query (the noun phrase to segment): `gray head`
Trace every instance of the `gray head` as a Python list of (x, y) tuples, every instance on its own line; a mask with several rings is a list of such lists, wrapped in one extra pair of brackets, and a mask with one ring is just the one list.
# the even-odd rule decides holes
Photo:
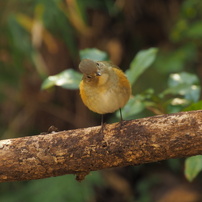
[(79, 65), (79, 68), (82, 73), (88, 75), (92, 74), (97, 72), (98, 68), (97, 70), (97, 63), (95, 61), (88, 59), (82, 59)]

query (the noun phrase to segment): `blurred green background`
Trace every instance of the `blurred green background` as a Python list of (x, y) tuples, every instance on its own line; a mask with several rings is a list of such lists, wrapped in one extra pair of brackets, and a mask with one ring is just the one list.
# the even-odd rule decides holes
[[(90, 111), (83, 105), (77, 88), (63, 88), (56, 86), (42, 90), (41, 86), (50, 75), (56, 75), (67, 69), (73, 71), (73, 77), (80, 78), (77, 73), (82, 51), (90, 50), (94, 54), (99, 48), (114, 63), (123, 69), (133, 82), (133, 96), (123, 111), (124, 119), (130, 119), (189, 110), (202, 109), (200, 82), (202, 77), (201, 57), (202, 53), (202, 2), (198, 0), (180, 0), (164, 1), (160, 0), (142, 1), (118, 0), (90, 0), (86, 1), (78, 0), (33, 0), (9, 0), (0, 2), (0, 133), (1, 139), (13, 138), (31, 135), (36, 135), (47, 130), (52, 124), (60, 130), (64, 130), (100, 125), (100, 116)], [(201, 189), (202, 185), (200, 172), (202, 168), (201, 156), (186, 159), (176, 159), (150, 164), (133, 167), (120, 168), (90, 173), (84, 181), (79, 183), (70, 175), (33, 181), (4, 183), (0, 183), (0, 201), (4, 202), (41, 201), (47, 202), (79, 201), (100, 202), (104, 201), (117, 202), (133, 201), (138, 202), (179, 202), (193, 202), (202, 201)], [(104, 117), (108, 123), (118, 121), (118, 114), (109, 114)], [(141, 50), (152, 51), (151, 55)], [(135, 75), (138, 68), (139, 74)]]

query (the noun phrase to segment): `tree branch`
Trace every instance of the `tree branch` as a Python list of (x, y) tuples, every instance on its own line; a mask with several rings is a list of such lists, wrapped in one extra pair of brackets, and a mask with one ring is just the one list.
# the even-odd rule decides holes
[(118, 123), (110, 124), (106, 125), (103, 132), (100, 132), (100, 126), (88, 128), (65, 131), (43, 135), (32, 136), (5, 140), (0, 140), (0, 182), (38, 179), (67, 174), (76, 174), (78, 180), (82, 180), (90, 171), (100, 170), (113, 167), (121, 167), (131, 165), (136, 165), (168, 159), (186, 157), (194, 155), (202, 154), (202, 110), (197, 111), (185, 112), (167, 115), (163, 115), (128, 121), (123, 121), (122, 124)]

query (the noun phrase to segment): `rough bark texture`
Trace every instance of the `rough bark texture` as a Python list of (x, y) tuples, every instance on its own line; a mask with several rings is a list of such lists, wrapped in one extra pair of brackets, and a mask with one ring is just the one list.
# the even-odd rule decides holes
[(121, 167), (129, 165), (135, 165), (163, 160), (173, 158), (187, 157), (194, 155), (202, 154), (202, 110), (199, 111), (185, 112), (167, 115), (163, 115), (128, 121), (123, 121), (122, 124), (118, 123), (106, 125), (103, 132), (100, 132), (100, 126), (96, 127), (65, 131), (43, 135), (32, 136), (13, 139), (9, 139), (0, 141), (0, 182), (37, 179), (68, 174), (76, 174), (78, 180), (82, 180), (88, 172), (114, 167)]

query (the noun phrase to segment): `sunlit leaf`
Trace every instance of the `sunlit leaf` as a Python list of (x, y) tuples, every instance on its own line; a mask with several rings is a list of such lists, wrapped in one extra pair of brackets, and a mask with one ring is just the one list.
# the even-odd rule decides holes
[(179, 98), (174, 98), (172, 99), (171, 99), (170, 103), (172, 103), (170, 104), (174, 106), (181, 105), (187, 105), (188, 103), (189, 102), (185, 99)]
[(189, 73), (185, 72), (183, 72), (179, 73), (171, 74), (169, 78), (168, 83), (169, 87), (173, 87), (174, 85), (174, 87), (180, 84), (198, 84), (199, 82), (199, 81), (198, 77), (194, 74)]
[(200, 91), (199, 80), (196, 75), (190, 73), (184, 72), (180, 73), (171, 74), (169, 78), (168, 83), (169, 88), (166, 89), (161, 95), (162, 97), (168, 94), (172, 94), (176, 95), (178, 94), (182, 96), (184, 96), (184, 98), (191, 101), (196, 102), (199, 100), (200, 95)]
[(158, 50), (157, 48), (151, 48), (147, 50), (143, 50), (139, 52), (138, 53), (133, 60), (130, 65), (130, 67), (126, 72), (126, 74), (128, 78), (131, 83), (132, 84), (136, 83), (135, 82), (139, 77), (154, 61), (156, 57)]
[(198, 175), (201, 170), (202, 172), (202, 155), (196, 155), (198, 156), (193, 156), (186, 159), (185, 164), (185, 174), (186, 178), (190, 181), (194, 181), (192, 180)]
[(168, 99), (165, 104), (166, 108), (169, 113), (176, 113), (183, 110), (184, 107), (188, 106), (188, 105), (192, 102), (188, 100), (183, 98), (175, 97), (174, 98)]
[(79, 84), (81, 80), (82, 76), (79, 72), (76, 72), (76, 71), (72, 69), (67, 69), (69, 70), (64, 70), (64, 71), (58, 74), (53, 76), (49, 76), (43, 83), (42, 85), (42, 89), (47, 89), (54, 86), (60, 86), (66, 89), (77, 89), (79, 88)]
[(80, 58), (82, 59), (86, 58), (97, 61), (104, 61), (109, 59), (107, 53), (102, 51), (95, 48), (88, 48), (83, 50), (82, 50), (78, 53), (80, 53)]

